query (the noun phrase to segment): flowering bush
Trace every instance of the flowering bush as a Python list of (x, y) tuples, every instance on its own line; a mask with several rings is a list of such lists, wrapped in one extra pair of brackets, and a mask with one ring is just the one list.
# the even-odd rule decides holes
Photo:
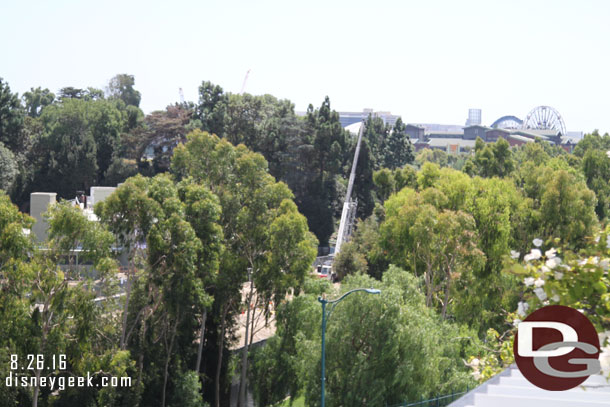
[(467, 364), (472, 368), (474, 377), (481, 381), (485, 381), (512, 363), (514, 359), (512, 351), (514, 334), (519, 323), (530, 313), (543, 306), (550, 305), (563, 305), (578, 309), (591, 320), (599, 332), (610, 331), (610, 226), (592, 239), (584, 249), (577, 253), (554, 247), (550, 244), (558, 245), (558, 240), (545, 243), (540, 239), (533, 239), (533, 248), (519, 262), (520, 253), (511, 250), (510, 258), (506, 258), (506, 271), (510, 272), (522, 277), (523, 289), (522, 297), (515, 311), (507, 314), (507, 323), (512, 327), (501, 336), (494, 330), (488, 330), (486, 353), (482, 356), (471, 356)]

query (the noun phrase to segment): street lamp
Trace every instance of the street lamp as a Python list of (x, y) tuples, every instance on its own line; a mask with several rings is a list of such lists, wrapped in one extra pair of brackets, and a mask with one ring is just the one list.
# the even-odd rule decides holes
[[(370, 288), (367, 289), (363, 288), (359, 288), (347, 292), (337, 299), (330, 301), (325, 299), (320, 296), (319, 295), (318, 300), (322, 305), (322, 332), (321, 365), (321, 407), (325, 407), (325, 338), (326, 322), (334, 309), (339, 302), (352, 293), (360, 291), (363, 291), (369, 294), (380, 294), (381, 290)], [(326, 306), (328, 304), (332, 304), (327, 315)]]

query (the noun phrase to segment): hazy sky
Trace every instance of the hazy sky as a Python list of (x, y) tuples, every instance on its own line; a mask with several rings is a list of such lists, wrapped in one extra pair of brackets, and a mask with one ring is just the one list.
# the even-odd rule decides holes
[(330, 97), (332, 108), (339, 111), (383, 110), (402, 115), (404, 121), (464, 124), (470, 106), (483, 109), (483, 123), (488, 125), (502, 115), (515, 115), (522, 118), (536, 105), (553, 105), (563, 116), (568, 130), (610, 130), (610, 1), (541, 1), (531, 0), (365, 1), (253, 1), (126, 1), (0, 1), (0, 74), (19, 94), (39, 85), (55, 91), (64, 86), (104, 88), (111, 77), (118, 73), (135, 74), (136, 88), (142, 92), (141, 108), (147, 113), (179, 100), (178, 89), (182, 86), (186, 100), (197, 100), (197, 88), (204, 79), (220, 85), (228, 92), (239, 92), (247, 70), (251, 70), (245, 91), (254, 94), (268, 93), (294, 101), (297, 110), (305, 110), (309, 102), (318, 107), (326, 94)]

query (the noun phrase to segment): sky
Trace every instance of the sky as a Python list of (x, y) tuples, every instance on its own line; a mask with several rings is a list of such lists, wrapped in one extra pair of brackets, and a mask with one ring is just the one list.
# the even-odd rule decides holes
[(332, 108), (338, 111), (362, 111), (363, 107), (400, 114), (405, 122), (424, 123), (465, 124), (469, 107), (482, 109), (483, 124), (489, 125), (503, 115), (514, 115), (522, 119), (537, 105), (550, 105), (560, 112), (569, 131), (610, 131), (610, 1), (515, 0), (433, 0), (319, 1), (261, 0), (85, 1), (55, 0), (12, 1), (0, 0), (0, 76), (19, 94), (39, 85), (55, 92), (64, 86), (106, 88), (109, 79), (120, 72), (135, 75), (135, 87), (142, 93), (141, 107), (147, 114), (180, 100), (179, 87), (187, 100), (198, 100), (198, 87), (205, 79), (221, 86), (227, 92), (239, 93), (248, 70), (245, 93), (268, 94), (293, 101), (298, 112), (320, 104), (329, 95)]

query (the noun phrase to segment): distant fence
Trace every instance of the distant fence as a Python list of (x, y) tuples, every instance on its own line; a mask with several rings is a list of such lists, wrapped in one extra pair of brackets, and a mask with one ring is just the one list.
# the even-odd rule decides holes
[(456, 400), (463, 395), (469, 392), (470, 389), (467, 387), (465, 391), (459, 392), (430, 399), (417, 401), (413, 402), (406, 402), (390, 405), (386, 405), (386, 407), (444, 407)]

